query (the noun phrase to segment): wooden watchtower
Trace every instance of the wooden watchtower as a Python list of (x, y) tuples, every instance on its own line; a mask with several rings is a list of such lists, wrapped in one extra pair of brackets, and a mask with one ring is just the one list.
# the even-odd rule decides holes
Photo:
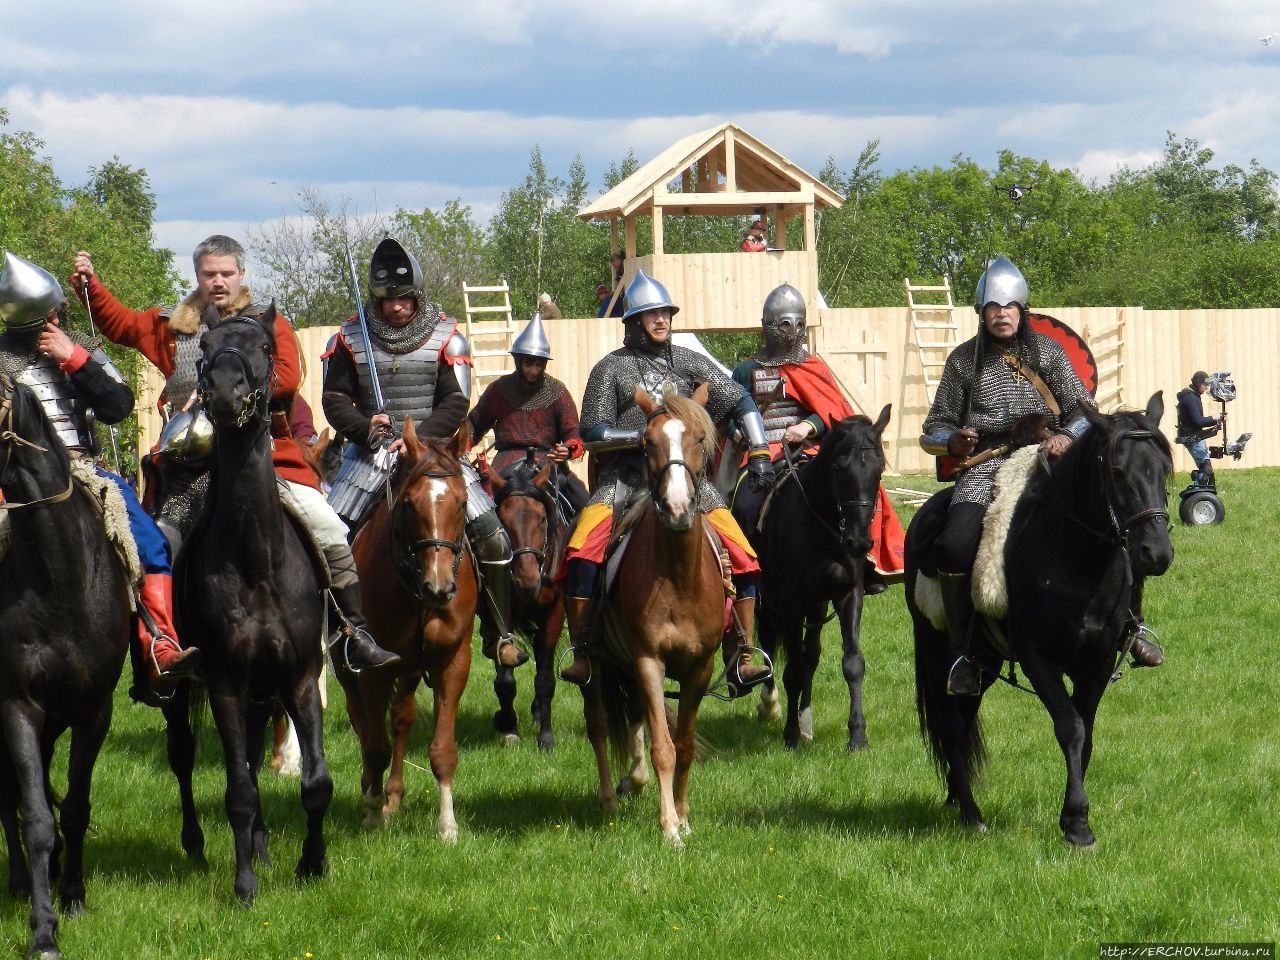
[[(624, 250), (624, 286), (641, 269), (664, 284), (680, 308), (680, 329), (742, 329), (757, 326), (764, 297), (779, 284), (790, 283), (802, 292), (809, 306), (809, 325), (820, 324), (815, 218), (817, 208), (842, 206), (843, 198), (816, 178), (731, 122), (682, 138), (578, 213), (583, 220), (611, 222), (613, 250)], [(745, 253), (739, 250), (673, 255), (663, 249), (663, 221), (667, 216), (738, 215), (766, 220), (769, 252)], [(636, 226), (638, 217), (652, 218), (652, 251), (638, 252)], [(786, 249), (786, 225), (795, 218), (803, 218), (802, 249)], [(622, 227), (622, 246), (618, 245), (619, 221)]]

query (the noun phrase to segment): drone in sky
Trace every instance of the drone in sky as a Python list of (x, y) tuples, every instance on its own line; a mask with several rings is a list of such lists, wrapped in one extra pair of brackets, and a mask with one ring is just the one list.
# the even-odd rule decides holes
[(1278, 34), (1272, 33), (1257, 39), (1265, 46), (1270, 46), (1275, 40)]
[(1026, 194), (1031, 192), (1035, 189), (1034, 185), (1025, 186), (1015, 183), (1006, 185), (994, 184), (994, 189), (1006, 193), (1010, 200), (1018, 203)]

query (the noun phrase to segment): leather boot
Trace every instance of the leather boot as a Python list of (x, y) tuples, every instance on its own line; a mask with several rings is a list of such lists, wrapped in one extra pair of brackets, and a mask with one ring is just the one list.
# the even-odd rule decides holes
[(558, 674), (561, 680), (581, 687), (590, 681), (592, 673), (585, 627), (590, 598), (567, 596), (565, 600), (570, 639), (574, 655), (572, 662)]
[(378, 669), (390, 667), (400, 662), (401, 657), (380, 647), (366, 629), (366, 622), (363, 612), (359, 583), (355, 582), (341, 588), (332, 588), (333, 597), (346, 621), (340, 628), (347, 665), (355, 672), (371, 669)]
[(1163, 663), (1164, 657), (1163, 649), (1156, 643), (1146, 639), (1147, 634), (1145, 630), (1140, 629), (1134, 637), (1130, 652), (1134, 667), (1158, 667)]
[(888, 581), (879, 573), (871, 562), (867, 561), (864, 568), (864, 595), (869, 596), (877, 595), (886, 591), (888, 587)]
[(468, 538), (480, 563), (482, 580), (480, 601), (482, 605), (482, 654), (503, 667), (514, 669), (528, 661), (529, 655), (517, 645), (511, 631), (512, 555), (508, 535), (497, 519), (495, 511), (491, 510), (478, 519), (469, 522), (467, 528)]
[(770, 678), (774, 672), (768, 664), (752, 664), (749, 649), (752, 645), (756, 597), (735, 599), (733, 621), (722, 642), (722, 654), (724, 658), (726, 679), (730, 697), (735, 698), (744, 695), (752, 688)]
[(938, 578), (947, 620), (949, 645), (951, 654), (955, 659), (948, 676), (947, 693), (956, 696), (978, 696), (982, 690), (977, 664), (970, 658), (970, 639), (974, 611), (971, 595), (971, 574), (939, 573)]
[(157, 635), (153, 636), (143, 618), (139, 617), (138, 636), (151, 687), (155, 690), (162, 679), (174, 681), (195, 676), (201, 660), (201, 651), (197, 648), (182, 649), (179, 645), (172, 615), (172, 576), (167, 573), (148, 573), (144, 577), (139, 593), (139, 601), (156, 628)]

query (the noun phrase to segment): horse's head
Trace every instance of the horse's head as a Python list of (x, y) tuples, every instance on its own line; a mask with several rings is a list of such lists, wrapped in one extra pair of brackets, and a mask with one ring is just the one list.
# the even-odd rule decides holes
[(867, 416), (855, 415), (839, 421), (823, 439), (819, 459), (827, 463), (839, 522), (840, 545), (852, 561), (864, 557), (873, 546), (871, 531), (874, 514), (879, 502), (879, 487), (885, 464), (881, 435), (890, 420), (891, 404), (885, 406), (874, 423)]
[(274, 329), (276, 314), (274, 304), (259, 317), (244, 315), (218, 321), (206, 313), (206, 322), (212, 321), (210, 328), (202, 337), (198, 376), (200, 394), (209, 417), (218, 429), (230, 426), (241, 428), (256, 422), (261, 428), (269, 422), (268, 406), (274, 380)]
[(550, 484), (554, 464), (548, 459), (539, 464), (531, 450), (525, 460), (517, 462), (501, 474), (493, 473), (490, 480), (495, 496), (499, 518), (510, 535), (513, 551), (512, 572), (515, 589), (531, 602), (541, 590), (549, 552), (553, 550), (555, 529), (559, 516)]
[(698, 387), (691, 400), (672, 395), (659, 404), (641, 387), (637, 387), (634, 396), (636, 403), (648, 418), (643, 441), (650, 492), (663, 525), (674, 532), (684, 532), (692, 528), (697, 506), (697, 485), (714, 453), (715, 428), (705, 409), (708, 392), (705, 384)]
[(1115, 533), (1126, 545), (1134, 573), (1140, 576), (1159, 576), (1167, 570), (1174, 558), (1167, 510), (1168, 484), (1173, 468), (1170, 446), (1158, 427), (1164, 410), (1162, 391), (1152, 395), (1144, 413), (1126, 411), (1111, 415), (1103, 415), (1086, 406), (1084, 412), (1098, 436), (1102, 493)]
[(437, 607), (445, 606), (457, 592), (456, 577), (466, 549), (464, 512), (467, 499), (466, 481), (459, 458), (468, 447), (469, 433), (465, 419), (451, 439), (419, 441), (411, 417), (406, 417), (402, 434), (406, 448), (406, 463), (410, 464), (399, 486), (389, 517), (393, 559), (402, 581), (425, 605)]

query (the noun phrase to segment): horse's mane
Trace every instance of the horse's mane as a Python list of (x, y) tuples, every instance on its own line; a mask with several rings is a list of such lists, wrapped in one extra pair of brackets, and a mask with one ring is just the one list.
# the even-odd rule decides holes
[(405, 487), (429, 471), (442, 468), (455, 473), (461, 473), (460, 462), (451, 449), (452, 438), (428, 438), (423, 441), (423, 452), (419, 458), (405, 474), (402, 486)]
[(829, 460), (833, 459), (841, 453), (844, 446), (852, 439), (855, 428), (862, 426), (869, 428), (873, 427), (872, 421), (866, 415), (856, 414), (833, 423), (827, 433), (822, 439), (818, 453), (814, 458), (815, 463), (825, 466)]
[(693, 429), (701, 431), (703, 435), (702, 446), (706, 463), (712, 463), (716, 452), (716, 429), (710, 416), (702, 405), (690, 399), (678, 396), (664, 398), (664, 406), (671, 415)]
[(539, 500), (549, 509), (554, 506), (553, 494), (545, 488), (539, 488), (534, 482), (544, 463), (536, 461), (531, 462), (527, 459), (520, 459), (501, 472), (506, 484), (501, 491), (496, 491), (495, 501), (499, 503), (512, 496), (518, 495)]

